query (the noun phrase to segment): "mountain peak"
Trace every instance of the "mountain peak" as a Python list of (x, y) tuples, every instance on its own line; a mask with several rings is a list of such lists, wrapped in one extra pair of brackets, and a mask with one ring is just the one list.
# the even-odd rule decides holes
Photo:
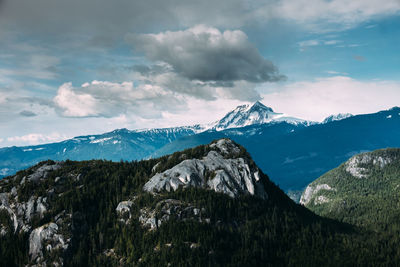
[[(166, 170), (161, 173), (156, 173), (144, 186), (142, 190), (155, 194), (165, 191), (177, 190), (180, 187), (198, 187), (211, 190), (229, 195), (231, 197), (235, 197), (245, 194), (255, 195), (264, 199), (267, 197), (263, 182), (260, 179), (262, 176), (259, 169), (251, 164), (251, 160), (241, 157), (242, 148), (229, 139), (220, 139), (205, 147), (207, 151), (203, 157), (184, 160), (171, 168)], [(208, 176), (206, 174), (214, 174)]]
[(268, 111), (269, 112), (274, 112), (272, 108), (266, 106), (262, 103), (258, 101), (257, 101), (251, 106), (250, 110), (259, 110), (259, 109)]
[(271, 108), (258, 101), (251, 105), (247, 104), (238, 106), (233, 110), (225, 115), (222, 119), (213, 123), (211, 129), (219, 131), (231, 128), (235, 128), (258, 124), (263, 124), (273, 122), (285, 122), (293, 124), (306, 123), (306, 121), (292, 117), (288, 117), (282, 113), (277, 113)]

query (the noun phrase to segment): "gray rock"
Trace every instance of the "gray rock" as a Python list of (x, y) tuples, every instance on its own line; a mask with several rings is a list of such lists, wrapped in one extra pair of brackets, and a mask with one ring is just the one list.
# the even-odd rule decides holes
[[(119, 220), (127, 224), (129, 223), (132, 216), (131, 213), (130, 209), (133, 204), (133, 201), (127, 200), (129, 201), (123, 201), (119, 203), (116, 209), (117, 212), (120, 218)], [(126, 218), (126, 214), (128, 214), (128, 218)]]
[(259, 178), (259, 169), (250, 170), (249, 164), (242, 158), (224, 158), (228, 155), (238, 155), (240, 149), (233, 142), (228, 139), (223, 139), (210, 145), (211, 151), (202, 159), (189, 159), (183, 161), (172, 168), (167, 170), (162, 173), (157, 173), (144, 185), (143, 190), (148, 192), (155, 193), (166, 191), (176, 190), (181, 186), (185, 188), (190, 186), (195, 187), (199, 187), (209, 189), (227, 194), (232, 197), (235, 197), (242, 194), (247, 194), (256, 195), (262, 198), (268, 197)]
[(349, 160), (345, 163), (346, 169), (346, 171), (356, 178), (367, 178), (368, 176), (368, 171), (363, 167), (359, 165), (366, 164), (371, 164), (371, 163), (381, 169), (385, 167), (387, 165), (393, 162), (394, 159), (388, 156), (387, 157), (383, 156), (379, 156), (371, 155), (371, 153), (363, 153), (365, 154), (361, 154), (354, 156)]
[(48, 224), (44, 225), (33, 230), (30, 235), (29, 240), (29, 254), (32, 262), (44, 262), (42, 249), (44, 244), (47, 244), (44, 249), (51, 251), (60, 249), (65, 250), (68, 248), (68, 240), (66, 242), (61, 234), (58, 233), (59, 228), (57, 224), (53, 223)]
[[(327, 184), (320, 184), (316, 185), (310, 184), (306, 189), (302, 195), (300, 200), (300, 204), (305, 205), (307, 205), (311, 200), (319, 191), (323, 190), (332, 191), (337, 191), (335, 190), (337, 189), (333, 188)], [(318, 199), (320, 200), (316, 200), (318, 204), (329, 202), (329, 200), (325, 197), (323, 198)]]
[(62, 164), (63, 163), (59, 162), (53, 165), (49, 165), (45, 164), (40, 167), (33, 173), (26, 178), (30, 181), (37, 181), (39, 180), (47, 177), (48, 173), (59, 169), (61, 168)]
[(182, 220), (194, 220), (203, 223), (209, 223), (210, 219), (205, 217), (205, 208), (201, 209), (190, 204), (178, 200), (170, 199), (159, 201), (154, 209), (145, 208), (140, 210), (139, 222), (145, 227), (149, 228), (150, 230), (154, 230), (161, 226), (165, 222), (172, 218)]

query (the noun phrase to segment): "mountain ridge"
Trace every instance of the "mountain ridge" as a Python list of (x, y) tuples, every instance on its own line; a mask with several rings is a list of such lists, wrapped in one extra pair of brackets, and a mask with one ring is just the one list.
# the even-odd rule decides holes
[[(115, 161), (124, 160), (138, 160), (147, 158), (153, 155), (153, 153), (165, 145), (185, 136), (193, 135), (208, 131), (221, 131), (223, 127), (218, 126), (221, 120), (209, 124), (163, 128), (156, 128), (131, 130), (124, 128), (115, 130), (101, 134), (78, 136), (60, 142), (28, 146), (16, 147), (18, 146), (0, 148), (0, 178), (5, 176), (10, 175), (23, 168), (34, 165), (40, 161), (49, 159), (56, 160), (63, 160), (67, 159), (76, 160), (107, 159)], [(259, 113), (259, 117), (264, 118), (268, 118), (268, 121), (260, 120), (254, 121), (248, 118), (250, 114), (240, 114), (236, 112), (236, 116), (242, 115), (240, 118), (248, 124), (256, 124), (273, 123), (274, 121), (267, 117), (273, 113), (276, 116), (281, 116), (281, 113), (274, 113), (271, 109), (259, 102), (257, 102), (252, 105), (243, 105), (228, 113), (229, 115), (236, 110), (244, 109), (251, 110), (251, 114)], [(292, 123), (303, 123), (303, 120), (298, 119), (299, 120)], [(225, 125), (229, 128), (233, 125)], [(283, 119), (288, 118), (278, 118), (278, 120)]]
[(375, 230), (382, 230), (399, 224), (400, 213), (398, 209), (398, 197), (400, 182), (400, 148), (387, 148), (358, 154), (323, 175), (308, 185), (302, 195), (300, 203), (319, 215), (339, 220), (356, 225), (369, 228)]

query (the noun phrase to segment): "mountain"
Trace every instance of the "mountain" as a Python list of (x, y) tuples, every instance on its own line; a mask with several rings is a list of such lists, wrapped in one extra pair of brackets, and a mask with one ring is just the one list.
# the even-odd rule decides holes
[(199, 130), (201, 126), (194, 126), (190, 127), (182, 127), (133, 131), (125, 129), (119, 129), (104, 134), (96, 135), (80, 136), (60, 142), (33, 146), (0, 148), (0, 177), (12, 174), (21, 169), (34, 165), (41, 161), (49, 159), (56, 160), (64, 160), (68, 159), (75, 160), (106, 159), (115, 161), (124, 160), (137, 160), (145, 158), (166, 144), (171, 142), (181, 137), (196, 134)]
[(338, 113), (340, 114), (332, 115), (331, 115), (324, 119), (322, 123), (327, 123), (340, 120), (348, 118), (353, 116), (352, 114), (348, 113)]
[[(235, 112), (228, 113), (222, 120), (210, 125), (201, 125), (161, 129), (154, 129), (131, 131), (124, 129), (100, 135), (81, 136), (72, 139), (57, 143), (35, 146), (4, 148), (0, 149), (0, 176), (10, 175), (23, 168), (34, 165), (40, 161), (49, 159), (56, 160), (75, 160), (106, 159), (115, 161), (126, 160), (135, 160), (158, 157), (199, 145), (209, 143), (213, 140), (221, 138), (230, 138), (246, 147), (254, 159), (263, 171), (268, 172), (273, 180), (294, 199), (299, 200), (301, 193), (308, 184), (326, 172), (358, 153), (388, 147), (400, 147), (400, 107), (372, 114), (359, 115), (324, 123), (317, 124), (308, 122), (298, 123), (294, 120), (279, 121), (287, 116), (276, 117), (271, 109), (258, 102), (251, 106), (237, 108)], [(255, 123), (244, 127), (222, 129), (230, 126), (241, 124), (238, 122)], [(227, 118), (234, 118), (235, 124), (231, 124)]]
[(282, 113), (277, 113), (272, 110), (272, 108), (268, 107), (258, 101), (251, 105), (243, 105), (239, 106), (232, 111), (226, 114), (222, 119), (211, 124), (210, 129), (218, 131), (224, 130), (232, 128), (236, 128), (243, 127), (251, 125), (257, 125), (269, 123), (274, 122), (286, 122), (292, 124), (302, 124), (307, 125), (311, 123), (311, 122), (296, 118), (288, 116)]
[[(375, 239), (376, 235), (357, 230), (351, 226), (320, 217), (289, 199), (257, 166), (243, 147), (225, 138), (206, 145), (190, 149), (160, 158), (137, 162), (84, 161), (80, 162), (66, 161), (62, 162), (46, 161), (0, 181), (0, 266), (210, 266), (339, 266), (394, 265), (400, 260), (397, 248)], [(392, 249), (395, 253), (390, 257), (382, 257)]]
[(400, 172), (400, 149), (393, 149), (384, 149), (366, 153), (358, 154), (336, 168), (328, 172), (310, 184), (303, 193), (301, 198), (300, 203), (318, 214), (360, 226), (372, 228), (373, 230), (380, 229), (387, 229), (395, 224), (399, 226), (400, 212), (399, 208)]
[(281, 113), (276, 113), (259, 102), (257, 102), (252, 105), (243, 105), (230, 112), (220, 120), (207, 125), (199, 125), (157, 129), (148, 129), (131, 131), (126, 129), (120, 129), (110, 132), (98, 135), (79, 136), (71, 139), (60, 142), (33, 146), (0, 148), (0, 178), (14, 173), (19, 170), (33, 165), (41, 161), (49, 159), (54, 160), (79, 160), (104, 159), (116, 161), (123, 160), (136, 160), (148, 158), (165, 145), (185, 136), (194, 135), (206, 131), (219, 131), (235, 127), (240, 127), (246, 125), (254, 125), (267, 124), (284, 121), (294, 125), (304, 126), (310, 122), (299, 119), (288, 117)]
[(396, 107), (391, 109), (371, 114), (359, 115), (340, 120), (322, 124), (316, 124), (308, 126), (290, 124), (286, 122), (280, 122), (236, 128), (215, 132), (210, 131), (180, 138), (166, 145), (155, 152), (153, 156), (160, 156), (198, 145), (208, 143), (217, 138), (230, 138), (245, 147), (261, 169), (269, 174), (272, 180), (295, 199), (299, 200), (301, 193), (308, 184), (316, 179), (324, 173), (334, 168), (354, 155), (363, 152), (389, 147), (400, 147), (400, 108)]

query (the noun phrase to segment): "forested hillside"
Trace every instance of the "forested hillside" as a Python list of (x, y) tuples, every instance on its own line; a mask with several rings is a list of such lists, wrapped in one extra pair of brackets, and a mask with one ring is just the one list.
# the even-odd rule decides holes
[(390, 243), (381, 242), (380, 235), (328, 219), (321, 218), (288, 198), (256, 165), (244, 148), (224, 138), (211, 144), (190, 149), (160, 158), (137, 162), (84, 161), (80, 162), (67, 161), (63, 162), (46, 161), (0, 181), (1, 218), (0, 257), (2, 266), (47, 265), (84, 266), (166, 266), (317, 266), (392, 265), (400, 260), (396, 246)]

